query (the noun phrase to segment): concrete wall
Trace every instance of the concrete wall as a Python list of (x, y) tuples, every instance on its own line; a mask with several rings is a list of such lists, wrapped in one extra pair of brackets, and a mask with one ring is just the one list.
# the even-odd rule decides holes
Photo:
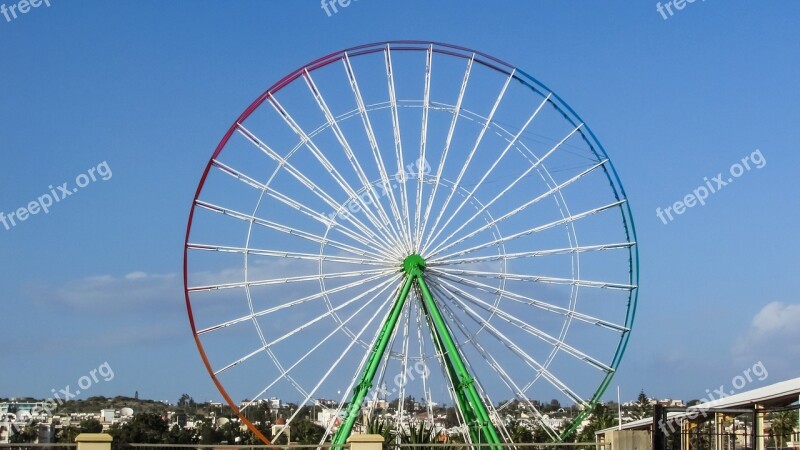
[(649, 431), (635, 430), (615, 430), (605, 434), (605, 443), (606, 445), (610, 444), (610, 449), (606, 448), (608, 450), (650, 450), (652, 443), (651, 433)]

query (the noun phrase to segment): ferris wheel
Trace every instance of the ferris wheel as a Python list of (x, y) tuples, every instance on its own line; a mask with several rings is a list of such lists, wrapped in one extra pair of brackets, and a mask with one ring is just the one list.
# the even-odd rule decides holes
[[(628, 200), (609, 158), (589, 128), (561, 98), (531, 76), (489, 55), (452, 45), (413, 41), (366, 44), (325, 56), (286, 75), (250, 105), (227, 132), (206, 166), (192, 205), (186, 237), (184, 269), (186, 300), (191, 327), (203, 362), (222, 396), (263, 441), (271, 442), (244, 414), (260, 400), (276, 396), (297, 402), (286, 424), (299, 420), (302, 408), (327, 398), (334, 407), (322, 440), (340, 444), (368, 418), (381, 415), (400, 425), (434, 419), (437, 404), (453, 406), (465, 442), (513, 443), (515, 438), (506, 427), (512, 409), (525, 411), (554, 441), (572, 431), (602, 395), (616, 371), (628, 341), (635, 312), (638, 277), (637, 244)], [(552, 398), (577, 412), (554, 422), (538, 401)]]

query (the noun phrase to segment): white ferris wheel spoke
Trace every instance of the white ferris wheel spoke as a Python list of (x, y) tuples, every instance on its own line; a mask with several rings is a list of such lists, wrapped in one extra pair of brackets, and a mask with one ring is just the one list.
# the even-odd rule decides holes
[(460, 275), (465, 276), (504, 280), (510, 280), (531, 282), (553, 284), (559, 284), (604, 289), (632, 290), (637, 287), (629, 284), (566, 278), (553, 277), (534, 275), (493, 272), (459, 269), (455, 269), (444, 267), (430, 269), (438, 273), (446, 273), (452, 276), (456, 276)]
[[(455, 230), (443, 239), (442, 243), (429, 253), (433, 255), (454, 236), (482, 214), (486, 210), (529, 175), (531, 172), (539, 167), (543, 161), (558, 149), (584, 125), (581, 124), (575, 128), (557, 144), (530, 166), (504, 189), (488, 202), (482, 205), (480, 209), (473, 214), (470, 218), (465, 221)], [(548, 196), (560, 190), (569, 185), (598, 168), (604, 165), (606, 160), (593, 166), (582, 173), (548, 191)], [(477, 190), (483, 180), (479, 183), (462, 202), (462, 206), (469, 202), (473, 195)], [(535, 202), (531, 202), (516, 209), (507, 215), (511, 216), (523, 210)], [(449, 223), (449, 220), (440, 230), (440, 232), (446, 228)]]
[(383, 248), (383, 244), (374, 240), (376, 235), (367, 229), (368, 234), (361, 234), (351, 229), (345, 225), (337, 222), (331, 217), (313, 209), (302, 203), (268, 186), (257, 181), (238, 170), (231, 167), (217, 160), (213, 160), (212, 165), (222, 172), (235, 178), (243, 183), (263, 192), (270, 197), (291, 208), (296, 210), (328, 227), (334, 227), (333, 229), (356, 241), (365, 245), (372, 244), (373, 249)]
[(411, 306), (408, 302), (404, 307), (403, 331), (403, 335), (401, 355), (401, 368), (399, 388), (398, 394), (399, 398), (398, 406), (396, 414), (396, 420), (400, 421), (403, 416), (405, 408), (405, 397), (408, 369), (408, 354), (410, 334), (409, 331)]
[[(395, 195), (394, 189), (388, 175), (374, 132), (356, 77), (350, 62), (349, 56), (345, 53), (342, 60), (354, 95), (362, 122), (369, 141), (373, 156), (380, 174), (383, 189), (387, 194), (397, 227), (402, 230), (404, 226), (398, 207)], [(403, 248), (407, 252), (411, 252), (412, 248)]]
[(595, 325), (622, 333), (630, 331), (630, 329), (624, 326), (566, 308), (555, 305), (539, 300), (534, 299), (524, 295), (473, 280), (445, 273), (441, 273), (440, 278), (447, 279), (456, 283), (475, 288), (484, 292), (496, 295), (501, 295), (505, 298), (512, 300), (521, 304), (526, 304), (533, 307), (556, 314), (576, 319), (589, 324)]
[(433, 184), (433, 188), (428, 200), (420, 232), (418, 238), (418, 246), (421, 245), (423, 236), (425, 232), (441, 178), (447, 157), (450, 150), (456, 126), (461, 113), (461, 109), (475, 57), (474, 53), (468, 62), (459, 93), (458, 99), (455, 105), (444, 148)]
[(424, 170), (427, 165), (427, 144), (428, 126), (430, 107), (431, 81), (433, 52), (433, 45), (429, 45), (426, 54), (426, 65), (424, 91), (423, 98), (422, 123), (420, 141), (420, 156), (417, 162), (417, 188), (415, 206), (414, 231), (413, 235), (414, 239), (414, 248), (419, 250), (421, 237), (420, 233), (423, 189)]
[(422, 330), (424, 325), (422, 309), (417, 304), (416, 311), (415, 322), (417, 333), (418, 349), (420, 357), (419, 363), (423, 364), (425, 370), (421, 375), (423, 388), (423, 392), (426, 404), (426, 409), (429, 417), (433, 417), (433, 407), (432, 405), (433, 399), (430, 387), (430, 383), (428, 379), (430, 370), (427, 365), (426, 360), (426, 355), (423, 335)]
[(497, 314), (501, 319), (550, 345), (563, 350), (580, 361), (588, 364), (606, 373), (613, 372), (612, 368), (593, 357), (569, 345), (560, 338), (555, 337), (535, 327), (513, 315), (508, 313), (494, 305), (492, 305), (469, 293), (459, 289), (455, 286), (444, 280), (440, 280), (442, 284), (448, 286), (451, 290), (460, 292), (464, 298), (483, 310), (492, 314)]
[(190, 287), (188, 290), (192, 292), (218, 290), (249, 287), (275, 285), (283, 285), (293, 283), (299, 283), (324, 280), (344, 278), (365, 277), (372, 275), (387, 275), (397, 273), (397, 269), (371, 269), (373, 270), (339, 272), (289, 277), (257, 280), (251, 280), (240, 282), (215, 284), (204, 286)]
[[(292, 416), (287, 421), (287, 427), (301, 411), (301, 410), (315, 394), (331, 374), (360, 339), (363, 334), (377, 317), (377, 313), (364, 323), (364, 325), (346, 347), (342, 351), (338, 358), (333, 362), (315, 386), (311, 389)], [(274, 440), (277, 440), (286, 428), (284, 427), (274, 436)], [(388, 297), (386, 301), (382, 306), (381, 309), (386, 309), (385, 306), (392, 298)], [(368, 355), (370, 352), (364, 352)]]
[[(271, 95), (269, 100), (273, 107), (301, 140), (301, 144), (308, 148), (315, 158), (319, 162), (341, 189), (363, 209), (365, 215), (370, 222), (379, 232), (384, 231), (383, 236), (388, 242), (392, 243), (396, 246), (398, 243), (395, 236), (386, 234), (381, 219), (375, 216), (364, 200), (356, 192), (317, 146), (309, 136), (283, 107), (278, 101), (275, 95)], [(370, 200), (373, 202), (377, 201), (377, 198)]]
[[(377, 293), (349, 316), (339, 324), (336, 328), (323, 338), (289, 367), (283, 370), (281, 374), (257, 394), (245, 407), (246, 408), (255, 402), (268, 391), (284, 378), (293, 370), (330, 339), (338, 333), (354, 318), (373, 302), (377, 298), (382, 295), (391, 284), (387, 284), (381, 291)], [(387, 297), (387, 299), (380, 305), (379, 310), (383, 309), (388, 303), (391, 297)]]
[(395, 228), (395, 224), (391, 221), (380, 200), (380, 197), (374, 187), (354, 153), (337, 120), (332, 113), (324, 99), (323, 95), (314, 82), (310, 73), (307, 69), (303, 71), (306, 83), (320, 108), (325, 116), (327, 121), (338, 141), (342, 147), (349, 162), (352, 168), (358, 176), (363, 188), (367, 190), (373, 202), (376, 206), (382, 221), (389, 226), (392, 234), (398, 239), (399, 233)]
[[(486, 351), (482, 345), (471, 334), (461, 322), (457, 318), (451, 307), (445, 303), (440, 304), (448, 314), (451, 320), (468, 340), (471, 346), (477, 350), (486, 361), (490, 367), (500, 378), (507, 387), (513, 392), (517, 399), (526, 404), (535, 414), (542, 424), (546, 424), (541, 413), (519, 387), (512, 377), (504, 370), (502, 366), (490, 352)], [(547, 425), (549, 435), (554, 438), (557, 435), (555, 431)], [(436, 284), (436, 291), (441, 292), (438, 288)]]
[[(621, 200), (572, 215), (563, 218), (540, 226), (535, 227), (513, 234), (495, 239), (486, 243), (455, 252), (439, 258), (436, 260), (446, 260), (458, 256), (462, 256), (480, 250), (508, 242), (526, 236), (540, 232), (557, 226), (571, 223), (601, 212), (620, 206), (626, 202), (626, 200)], [(495, 225), (498, 221), (498, 218), (490, 221), (485, 225), (472, 233), (477, 234)]]
[(215, 372), (215, 375), (243, 362), (256, 354), (273, 347), (277, 344), (293, 336), (299, 332), (309, 327), (322, 320), (335, 314), (340, 310), (376, 291), (380, 291), (374, 296), (357, 311), (360, 311), (374, 300), (381, 292), (385, 291), (394, 280), (388, 280), (334, 308), (297, 327), (275, 339), (248, 355), (235, 362), (230, 364)]
[(386, 262), (368, 258), (354, 258), (341, 256), (295, 252), (283, 250), (276, 250), (223, 246), (206, 244), (190, 243), (186, 246), (192, 250), (207, 251), (271, 257), (315, 261), (334, 262), (346, 264), (367, 265), (384, 266)]
[(585, 246), (567, 247), (563, 248), (510, 253), (467, 258), (458, 258), (443, 260), (435, 258), (427, 262), (427, 266), (432, 267), (443, 265), (471, 264), (503, 260), (508, 260), (539, 257), (556, 255), (573, 254), (598, 251), (604, 251), (620, 249), (628, 249), (636, 244), (632, 242), (626, 242), (624, 243), (619, 243)]
[(399, 183), (402, 212), (402, 217), (399, 219), (405, 219), (403, 228), (402, 226), (403, 237), (406, 241), (406, 245), (409, 251), (414, 251), (411, 239), (411, 228), (409, 208), (409, 201), (406, 180), (405, 166), (403, 154), (403, 149), (399, 116), (392, 63), (390, 44), (387, 44), (384, 53), (389, 96), (391, 111), (396, 163), (398, 168), (398, 174), (402, 174), (403, 180)]
[[(264, 153), (276, 162), (288, 173), (338, 213), (341, 206), (323, 189), (316, 184), (290, 163), (287, 159), (282, 157), (240, 123), (237, 123), (237, 130)], [(369, 235), (369, 227), (352, 214), (347, 214), (344, 218), (350, 222), (358, 229), (364, 233)], [(381, 240), (384, 246), (388, 248), (393, 248), (388, 242)], [(381, 228), (380, 225), (373, 223), (376, 228)]]
[(504, 345), (511, 351), (524, 360), (527, 365), (533, 369), (553, 386), (579, 405), (585, 404), (585, 401), (568, 386), (550, 372), (534, 358), (526, 352), (518, 345), (490, 323), (481, 318), (477, 313), (462, 302), (458, 300), (458, 295), (450, 291), (444, 286), (438, 285), (441, 291), (445, 293), (445, 297), (449, 299), (467, 314), (477, 324), (488, 331), (491, 336)]
[(389, 259), (392, 257), (378, 252), (382, 250), (374, 248), (363, 242), (361, 243), (374, 251), (365, 250), (322, 236), (307, 232), (302, 231), (289, 226), (259, 218), (252, 215), (199, 200), (195, 200), (195, 204), (204, 209), (247, 222), (251, 222), (260, 226), (317, 243), (327, 245), (349, 253), (361, 256), (370, 256), (383, 260)]
[[(512, 70), (505, 82), (477, 138), (475, 143), (459, 173), (455, 181), (452, 189), (439, 211), (429, 234), (433, 235), (437, 228), (454, 194), (458, 189), (465, 173), (484, 136), (492, 122), (495, 114), (507, 90), (510, 83), (514, 78), (516, 72)], [(433, 239), (428, 239), (428, 242), (421, 252), (425, 252)]]
[(483, 213), (489, 205), (495, 202), (500, 196), (496, 197), (486, 205), (482, 205), (478, 212), (450, 235), (444, 239), (442, 243), (429, 253), (431, 260), (436, 260), (435, 256), (445, 250), (453, 247), (459, 244), (496, 224), (513, 217), (533, 205), (538, 203), (542, 200), (550, 197), (563, 189), (579, 180), (605, 164), (608, 160), (605, 160), (588, 168), (579, 174), (554, 187), (501, 216), (490, 221), (491, 226), (481, 226), (477, 229), (455, 240), (450, 241), (451, 238), (481, 213)]
[[(492, 174), (494, 170), (508, 153), (517, 143), (520, 137), (537, 116), (551, 98), (549, 94), (538, 106), (525, 123), (504, 149), (499, 156), (495, 158), (492, 164), (470, 191), (462, 200), (454, 212), (450, 214), (447, 220), (430, 239), (428, 243), (428, 248), (440, 235), (448, 226), (461, 210), (469, 201), (480, 188), (485, 180)], [(465, 167), (470, 163), (467, 160)]]
[(380, 279), (386, 275), (377, 275), (352, 282), (335, 288), (323, 290), (323, 291), (265, 309), (258, 311), (253, 311), (247, 315), (196, 331), (198, 336), (243, 322), (248, 321), (254, 318), (263, 316), (311, 301), (323, 298), (327, 295), (343, 291), (360, 286), (365, 283), (371, 282)]

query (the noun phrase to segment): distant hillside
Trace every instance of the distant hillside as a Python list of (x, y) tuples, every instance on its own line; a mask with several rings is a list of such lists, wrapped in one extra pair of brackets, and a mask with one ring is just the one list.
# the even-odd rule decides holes
[(159, 401), (138, 399), (122, 396), (118, 396), (111, 398), (99, 396), (95, 397), (90, 397), (85, 400), (71, 400), (58, 407), (54, 414), (63, 415), (71, 413), (98, 413), (103, 409), (112, 409), (119, 410), (126, 407), (133, 409), (135, 413), (147, 413), (164, 414), (175, 409), (172, 406)]
[[(159, 401), (138, 399), (122, 396), (117, 396), (112, 398), (108, 398), (100, 396), (96, 396), (81, 400), (71, 400), (59, 405), (57, 409), (52, 412), (56, 415), (66, 415), (72, 413), (98, 413), (103, 409), (112, 409), (119, 410), (126, 407), (133, 409), (135, 413), (146, 413), (164, 414), (175, 409), (174, 407)], [(36, 399), (28, 397), (18, 397), (13, 400), (17, 402), (43, 402), (43, 399)], [(9, 402), (12, 400), (0, 398), (0, 403), (5, 402)]]

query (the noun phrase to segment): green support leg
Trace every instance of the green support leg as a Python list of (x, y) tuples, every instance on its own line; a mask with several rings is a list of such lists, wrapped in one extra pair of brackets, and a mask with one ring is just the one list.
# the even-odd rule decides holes
[(332, 440), (334, 446), (341, 446), (345, 444), (351, 433), (354, 424), (360, 412), (362, 404), (372, 386), (376, 372), (384, 355), (389, 341), (398, 321), (410, 289), (414, 280), (414, 276), (407, 276), (398, 297), (393, 306), (389, 316), (383, 326), (367, 363), (366, 368), (358, 384), (354, 389), (354, 394), (348, 406), (344, 421), (340, 426)]
[[(477, 443), (481, 440), (474, 424), (478, 423), (477, 419), (467, 399), (464, 395), (463, 391), (455, 388), (458, 376), (452, 364), (447, 358), (443, 358), (446, 369), (450, 380), (453, 380), (454, 390), (454, 395), (457, 405), (463, 416), (465, 421), (468, 425), (468, 430), (472, 439), (470, 440)], [(443, 343), (438, 333), (434, 331), (432, 334), (437, 352), (442, 355), (446, 355), (446, 351)], [(432, 321), (425, 302), (422, 302), (422, 307), (426, 317), (430, 329), (434, 330), (435, 326)], [(419, 297), (422, 298), (421, 291)]]
[(387, 320), (382, 327), (375, 345), (369, 357), (366, 368), (356, 388), (348, 406), (344, 421), (340, 426), (332, 440), (333, 446), (343, 446), (350, 434), (361, 409), (362, 403), (373, 383), (376, 372), (385, 354), (388, 343), (397, 324), (407, 297), (414, 281), (418, 284), (424, 310), (438, 351), (442, 354), (447, 371), (454, 385), (454, 390), (459, 408), (467, 423), (472, 440), (480, 445), (481, 441), (492, 444), (492, 448), (500, 449), (501, 440), (490, 419), (488, 411), (479, 394), (459, 352), (451, 333), (423, 277), (425, 262), (421, 256), (414, 254), (404, 259), (403, 268), (407, 275), (402, 288)]
[(462, 413), (466, 413), (465, 417), (472, 416), (477, 419), (477, 423), (470, 424), (471, 431), (475, 432), (480, 430), (479, 441), (484, 441), (490, 444), (501, 444), (501, 441), (491, 421), (488, 411), (475, 386), (474, 381), (466, 367), (449, 330), (425, 282), (421, 270), (415, 277), (419, 284), (428, 313), (434, 325), (434, 333), (441, 341), (447, 351), (445, 360), (452, 368), (457, 378), (453, 379), (455, 387), (468, 402), (470, 411), (465, 411), (462, 406)]

